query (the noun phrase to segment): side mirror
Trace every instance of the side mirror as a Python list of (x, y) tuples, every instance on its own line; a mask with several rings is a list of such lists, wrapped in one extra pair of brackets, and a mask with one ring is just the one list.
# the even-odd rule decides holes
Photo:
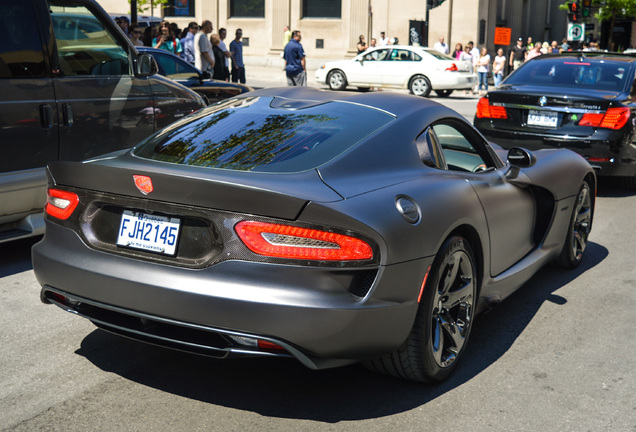
[(513, 167), (518, 168), (526, 168), (535, 165), (536, 161), (536, 156), (531, 152), (523, 148), (517, 147), (512, 147), (509, 151), (507, 156), (507, 160), (509, 164)]
[(364, 63), (364, 58), (363, 56), (356, 60), (356, 61), (360, 62), (362, 66)]
[(141, 77), (145, 77), (155, 75), (158, 71), (158, 67), (156, 62), (153, 56), (149, 54), (139, 54), (137, 64), (137, 76)]
[(209, 71), (203, 71), (202, 70), (201, 79), (209, 79), (213, 77)]

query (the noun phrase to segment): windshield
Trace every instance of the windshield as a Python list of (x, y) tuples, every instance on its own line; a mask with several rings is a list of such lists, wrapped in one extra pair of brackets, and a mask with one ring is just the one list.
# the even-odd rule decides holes
[(610, 91), (623, 91), (626, 87), (628, 71), (628, 64), (621, 62), (604, 60), (600, 61), (583, 59), (582, 61), (571, 57), (529, 61), (507, 78), (505, 84), (519, 85), (530, 84), (551, 87), (589, 88), (590, 89)]
[(144, 158), (184, 165), (190, 165), (233, 170), (263, 172), (297, 172), (316, 168), (344, 152), (394, 119), (392, 115), (373, 108), (342, 102), (330, 102), (299, 109), (284, 108), (286, 100), (269, 97), (251, 97), (229, 100), (200, 111), (150, 137), (134, 150), (134, 154)]

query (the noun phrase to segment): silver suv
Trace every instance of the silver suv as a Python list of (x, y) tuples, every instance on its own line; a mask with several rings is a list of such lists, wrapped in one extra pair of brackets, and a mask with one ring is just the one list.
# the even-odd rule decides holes
[(0, 147), (0, 243), (43, 233), (42, 209), (46, 199), (46, 163), (57, 160), (82, 160), (132, 146), (162, 127), (204, 106), (202, 98), (190, 90), (156, 73), (158, 68), (150, 55), (138, 53), (120, 29), (94, 0), (1, 0), (0, 5)]

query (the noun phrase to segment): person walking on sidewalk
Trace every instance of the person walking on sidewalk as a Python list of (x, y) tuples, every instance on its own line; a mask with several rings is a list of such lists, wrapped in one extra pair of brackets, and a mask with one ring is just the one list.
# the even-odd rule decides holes
[(288, 86), (307, 86), (305, 52), (300, 42), (302, 38), (300, 31), (296, 30), (292, 32), (292, 38), (285, 47), (284, 52), (285, 68)]
[(212, 72), (215, 64), (215, 61), (213, 55), (212, 46), (208, 36), (213, 30), (212, 21), (206, 20), (202, 22), (200, 30), (194, 38), (194, 43), (193, 41), (194, 48), (195, 66), (202, 71)]
[(246, 84), (245, 69), (243, 59), (243, 44), (241, 40), (242, 36), (242, 29), (238, 28), (235, 33), (235, 38), (230, 44), (230, 50), (232, 62), (231, 81), (235, 83), (239, 82), (243, 84)]

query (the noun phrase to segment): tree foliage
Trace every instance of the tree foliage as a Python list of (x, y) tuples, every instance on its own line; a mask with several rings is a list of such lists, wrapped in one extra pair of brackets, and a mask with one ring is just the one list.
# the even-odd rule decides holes
[[(169, 0), (137, 0), (137, 13), (144, 13), (145, 11), (150, 12), (150, 10), (155, 10), (159, 11), (163, 5), (167, 4)], [(128, 3), (131, 4), (131, 0), (128, 0)]]
[[(624, 18), (632, 18), (636, 13), (636, 0), (591, 0), (591, 6), (594, 11), (594, 17), (600, 22)], [(564, 10), (568, 10), (568, 4), (573, 3), (573, 1), (568, 1), (560, 5), (560, 9)], [(581, 1), (579, 1), (579, 6), (581, 5)]]

